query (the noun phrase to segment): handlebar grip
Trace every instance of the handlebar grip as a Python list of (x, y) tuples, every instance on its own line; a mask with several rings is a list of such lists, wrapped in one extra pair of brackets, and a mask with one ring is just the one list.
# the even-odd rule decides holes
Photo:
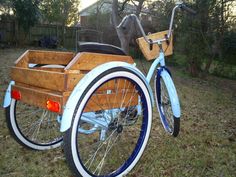
[(189, 13), (190, 13), (194, 15), (198, 14), (197, 13), (197, 12), (183, 4), (181, 7), (181, 8)]

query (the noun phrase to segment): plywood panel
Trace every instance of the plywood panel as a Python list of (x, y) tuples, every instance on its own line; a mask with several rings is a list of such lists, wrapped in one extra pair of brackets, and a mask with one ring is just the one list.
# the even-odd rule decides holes
[(27, 68), (28, 66), (29, 57), (28, 56), (29, 50), (28, 50), (20, 56), (15, 62), (15, 66), (20, 67)]
[[(49, 90), (45, 89), (41, 89), (37, 87), (28, 86), (24, 84), (17, 83), (17, 84), (12, 86), (12, 90), (16, 90), (20, 91), (21, 95), (21, 101), (27, 104), (39, 107), (47, 110), (46, 103), (49, 99), (50, 100), (61, 103), (60, 104), (62, 109), (61, 109), (60, 113), (64, 112), (63, 111), (63, 107), (66, 103), (71, 93), (72, 92), (56, 92)], [(101, 110), (119, 108), (126, 108), (130, 106), (136, 106), (138, 103), (138, 95), (134, 92), (131, 90), (127, 90), (124, 92), (114, 93), (108, 94), (104, 94), (98, 93), (93, 95), (90, 99), (85, 108), (84, 112), (98, 111)]]
[(73, 58), (75, 54), (71, 52), (67, 52), (49, 51), (44, 51), (34, 50), (30, 50), (28, 55), (29, 57), (29, 63), (44, 64), (52, 64), (63, 65), (67, 65)]
[(115, 79), (117, 80), (112, 80), (107, 82), (102, 85), (101, 86), (98, 90), (99, 91), (110, 90), (114, 91), (116, 90), (129, 89), (133, 89), (131, 90), (135, 89), (135, 88), (134, 84), (129, 81), (125, 79)]
[(34, 67), (31, 69), (36, 70), (40, 70), (47, 71), (51, 71), (63, 73), (64, 72), (64, 68), (53, 68), (49, 67), (51, 68), (47, 67), (49, 68), (43, 67)]
[(69, 70), (71, 71), (67, 71), (66, 74), (66, 78), (65, 85), (66, 83), (65, 87), (67, 91), (72, 91), (74, 88), (78, 83), (78, 82), (86, 75), (79, 72), (81, 71), (77, 70)]
[[(42, 89), (30, 87), (25, 87), (18, 85), (13, 85), (12, 88), (12, 90), (16, 90), (20, 91), (21, 95), (21, 101), (24, 103), (35, 106), (45, 109), (47, 109), (46, 104), (47, 101), (50, 100), (57, 102), (58, 102), (62, 105), (61, 106), (65, 103), (63, 103), (63, 98), (62, 94), (58, 94), (58, 92), (54, 92), (49, 90)], [(60, 113), (62, 113), (62, 108)]]
[(12, 67), (11, 70), (11, 77), (14, 81), (30, 85), (57, 91), (65, 91), (65, 75), (66, 74), (57, 72), (49, 71), (37, 70), (24, 68), (14, 67)]
[(102, 110), (118, 108), (126, 108), (130, 106), (136, 106), (138, 103), (138, 95), (136, 95), (132, 92), (129, 92), (124, 95), (124, 93), (112, 94), (95, 94), (91, 97), (84, 110), (84, 112), (90, 112)]
[[(158, 45), (156, 44), (153, 45), (153, 49), (151, 50), (150, 51), (150, 46), (145, 40), (143, 37), (137, 39), (137, 42), (140, 48), (140, 49), (147, 60), (151, 60), (154, 59), (159, 56), (159, 52), (160, 50)], [(165, 56), (168, 56), (173, 54), (173, 35), (172, 35), (170, 40), (168, 45), (167, 42), (163, 42), (162, 45), (163, 50), (165, 54)], [(165, 38), (165, 34), (166, 36), (168, 32), (168, 30), (160, 32), (151, 34), (147, 36), (148, 39), (157, 40), (157, 39), (161, 39)]]
[[(42, 88), (40, 88), (29, 85), (17, 82), (16, 82), (14, 87), (18, 89), (19, 90), (18, 88), (23, 89), (27, 91), (27, 90), (31, 90), (31, 92), (35, 92), (36, 93), (36, 92), (43, 93), (44, 95), (44, 96), (39, 98), (40, 99), (45, 97), (47, 98), (51, 98), (53, 100), (58, 100), (57, 98), (55, 99), (52, 97), (47, 97), (47, 95), (55, 96), (53, 95), (55, 95), (61, 99), (62, 96), (62, 101), (61, 103), (62, 107), (65, 105), (71, 93), (71, 91), (59, 92), (61, 91), (54, 91)], [(36, 96), (39, 94), (34, 94), (32, 96), (31, 94), (32, 99), (36, 100), (37, 98), (38, 100), (38, 97), (33, 98), (34, 95)], [(44, 106), (46, 105), (39, 105), (37, 106), (45, 108)], [(41, 103), (43, 103), (46, 101), (42, 102), (41, 100)]]
[(66, 70), (87, 70), (85, 71), (91, 70), (97, 66), (108, 62), (115, 61), (120, 61), (130, 63), (134, 63), (132, 57), (128, 56), (115, 55), (103, 54), (96, 53), (82, 52), (83, 53), (78, 53), (75, 57), (68, 65), (65, 69)]

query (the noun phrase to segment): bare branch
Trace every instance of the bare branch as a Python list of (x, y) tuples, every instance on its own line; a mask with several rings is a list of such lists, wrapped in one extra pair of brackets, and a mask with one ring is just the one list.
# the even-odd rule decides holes
[(112, 21), (115, 28), (116, 28), (116, 27), (118, 24), (118, 0), (113, 0), (112, 5)]
[(136, 14), (138, 17), (141, 11), (143, 6), (144, 0), (139, 0), (139, 3), (136, 9)]
[(125, 4), (126, 6), (127, 2), (131, 1), (129, 0), (125, 0), (122, 4), (120, 9), (119, 10), (119, 11), (123, 11), (125, 8)]

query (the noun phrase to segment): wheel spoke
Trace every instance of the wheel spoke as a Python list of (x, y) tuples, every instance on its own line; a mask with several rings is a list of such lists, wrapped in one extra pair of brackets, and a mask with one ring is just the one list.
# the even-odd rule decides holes
[[(160, 82), (160, 95), (156, 95), (159, 97), (159, 96), (161, 97), (157, 100), (160, 100), (159, 111), (161, 112), (160, 117), (162, 120), (163, 125), (168, 132), (171, 133), (173, 132), (174, 126), (173, 113), (171, 105), (170, 97), (167, 89), (165, 83), (161, 77)], [(155, 85), (156, 87), (156, 84)]]
[[(57, 116), (56, 114), (40, 108), (25, 104), (19, 101), (18, 102), (14, 101), (11, 104), (11, 109), (9, 110), (14, 110), (15, 113), (9, 115), (14, 116), (11, 120), (11, 124), (16, 124), (17, 131), (13, 129), (16, 136), (25, 146), (35, 149), (40, 149), (42, 150), (59, 146), (62, 140), (62, 135), (59, 131), (59, 124), (57, 121)], [(52, 144), (56, 144), (53, 147)]]
[[(126, 171), (135, 159), (141, 156), (136, 156), (137, 153), (141, 153), (140, 150), (146, 137), (148, 131), (147, 129), (149, 117), (146, 116), (150, 113), (147, 108), (147, 103), (151, 106), (150, 96), (148, 102), (147, 98), (142, 89), (147, 89), (143, 83), (141, 90), (139, 85), (140, 81), (135, 82), (131, 78), (125, 79), (126, 75), (122, 76), (118, 75), (117, 77), (105, 80), (102, 84), (100, 83), (96, 85), (96, 82), (90, 85), (88, 89), (93, 89), (84, 94), (86, 95), (83, 97), (88, 99), (84, 100), (82, 105), (78, 103), (82, 108), (77, 107), (78, 110), (92, 110), (93, 114), (87, 114), (83, 112), (79, 114), (73, 114), (78, 116), (73, 119), (79, 119), (76, 128), (73, 128), (73, 133), (76, 133), (76, 140), (72, 142), (76, 143), (78, 158), (83, 168), (87, 171), (89, 176), (109, 176), (112, 174), (118, 176), (122, 171)], [(90, 130), (92, 125), (89, 125), (90, 120), (95, 120), (97, 119), (108, 122), (108, 127), (95, 129), (93, 132), (87, 134), (82, 131), (78, 131), (79, 127), (85, 130)], [(83, 121), (83, 117), (86, 117), (87, 122)], [(135, 76), (137, 80), (140, 77)], [(93, 101), (93, 105), (89, 103)], [(146, 90), (145, 93), (149, 93)], [(71, 153), (65, 153), (73, 155)]]

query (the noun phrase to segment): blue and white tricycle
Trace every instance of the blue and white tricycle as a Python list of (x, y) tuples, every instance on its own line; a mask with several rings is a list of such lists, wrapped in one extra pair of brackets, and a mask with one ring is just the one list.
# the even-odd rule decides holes
[[(45, 150), (59, 147), (63, 141), (64, 151), (69, 165), (76, 176), (104, 176), (109, 177), (125, 175), (135, 166), (145, 149), (150, 133), (152, 121), (152, 110), (155, 104), (158, 109), (161, 121), (166, 131), (176, 137), (179, 132), (181, 111), (178, 96), (170, 72), (165, 65), (165, 55), (172, 55), (172, 28), (175, 11), (179, 8), (192, 13), (195, 12), (181, 3), (177, 3), (173, 9), (169, 29), (165, 31), (146, 36), (138, 18), (132, 14), (125, 17), (117, 28), (125, 29), (132, 20), (139, 28), (144, 37), (137, 39), (141, 50), (148, 60), (155, 59), (146, 77), (135, 65), (132, 57), (126, 55), (120, 48), (106, 44), (88, 43), (81, 45), (79, 53), (28, 50), (17, 60), (11, 70), (11, 80), (5, 96), (4, 105), (6, 112), (7, 124), (12, 135), (21, 145), (34, 150)], [(150, 80), (155, 73), (153, 92), (150, 86)]]

